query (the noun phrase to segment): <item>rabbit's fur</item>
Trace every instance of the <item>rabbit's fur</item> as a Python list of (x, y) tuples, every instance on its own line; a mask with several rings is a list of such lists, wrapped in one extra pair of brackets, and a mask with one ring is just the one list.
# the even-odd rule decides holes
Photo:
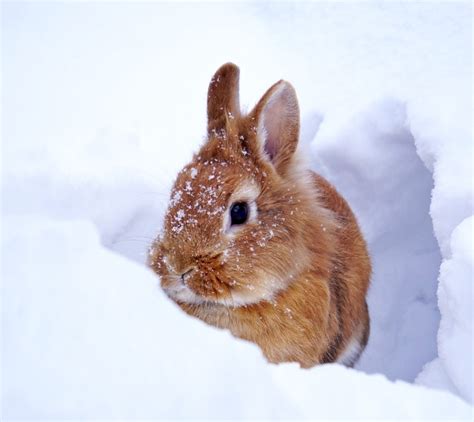
[[(181, 170), (174, 185), (165, 219), (163, 232), (152, 245), (149, 264), (160, 277), (163, 289), (184, 311), (215, 326), (228, 329), (236, 336), (259, 344), (269, 362), (297, 361), (303, 367), (339, 360), (348, 365), (353, 364), (365, 346), (369, 333), (369, 317), (365, 299), (369, 283), (371, 268), (365, 242), (349, 205), (326, 180), (306, 168), (298, 157), (296, 150), (299, 133), (299, 111), (295, 91), (288, 82), (279, 81), (268, 90), (249, 114), (241, 114), (239, 104), (239, 69), (231, 63), (221, 66), (211, 81), (208, 93), (208, 135), (206, 141), (191, 163)], [(248, 203), (249, 217), (245, 224), (231, 225), (229, 209), (236, 202)]]

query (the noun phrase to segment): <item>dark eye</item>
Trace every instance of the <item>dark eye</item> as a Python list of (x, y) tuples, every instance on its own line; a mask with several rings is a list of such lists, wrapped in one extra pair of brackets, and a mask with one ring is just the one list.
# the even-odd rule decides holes
[(245, 202), (238, 202), (233, 204), (230, 210), (231, 220), (231, 224), (234, 225), (244, 224), (247, 220), (248, 218), (249, 208), (247, 203)]

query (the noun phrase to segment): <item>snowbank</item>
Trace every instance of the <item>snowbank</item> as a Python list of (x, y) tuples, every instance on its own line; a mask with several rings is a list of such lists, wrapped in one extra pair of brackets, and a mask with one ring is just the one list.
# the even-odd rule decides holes
[[(468, 374), (472, 374), (472, 317), (472, 290), (474, 254), (472, 238), (473, 239), (474, 229), (473, 225), (474, 217), (469, 217), (456, 227), (451, 237), (451, 258), (444, 260), (440, 269), (438, 293), (440, 310), (443, 316), (438, 334), (438, 344), (439, 358), (427, 367), (419, 376), (417, 381), (422, 384), (439, 388), (448, 388), (472, 403), (473, 391), (473, 378)], [(441, 382), (440, 377), (444, 378)]]
[[(290, 364), (277, 366), (266, 364), (257, 346), (233, 339), (229, 333), (207, 326), (197, 320), (186, 317), (158, 290), (154, 275), (146, 269), (103, 248), (93, 224), (81, 221), (58, 222), (28, 217), (6, 218), (3, 246), (5, 260), (3, 294), (3, 368), (3, 415), (5, 419), (39, 418), (43, 419), (62, 418), (198, 418), (351, 417), (376, 418), (389, 415), (393, 418), (414, 417), (434, 418), (443, 417), (468, 418), (472, 409), (457, 397), (400, 382), (393, 384), (381, 376), (369, 376), (335, 365), (320, 367), (307, 371)], [(344, 407), (338, 403), (344, 396)]]
[[(406, 124), (406, 106), (395, 99), (384, 99), (375, 103), (356, 115), (333, 137), (318, 136), (314, 143), (315, 167), (337, 186), (352, 205), (368, 241), (373, 265), (372, 285), (369, 294), (369, 307), (372, 318), (371, 337), (369, 345), (358, 366), (366, 372), (381, 372), (393, 379), (414, 380), (423, 365), (437, 354), (436, 334), (439, 323), (439, 312), (436, 305), (436, 291), (440, 254), (429, 217), (430, 195), (433, 185), (432, 177), (417, 155), (413, 137)], [(343, 150), (333, 145), (344, 145)]]
[[(2, 151), (2, 396), (3, 418), (251, 417), (470, 418), (472, 410), (461, 398), (472, 403), (472, 205), (471, 58), (471, 7), (469, 3), (375, 4), (368, 3), (224, 4), (142, 4), (68, 3), (44, 5), (7, 3), (2, 5), (3, 112)], [(200, 144), (205, 128), (205, 95), (210, 76), (218, 66), (231, 59), (241, 67), (242, 104), (252, 106), (267, 87), (282, 77), (293, 83), (299, 95), (303, 117), (302, 137), (313, 167), (330, 179), (352, 204), (367, 238), (375, 269), (368, 301), (373, 323), (370, 342), (355, 371), (332, 365), (305, 371), (292, 365), (268, 366), (257, 348), (185, 316), (161, 294), (156, 277), (143, 266), (148, 245), (159, 230), (173, 177)]]

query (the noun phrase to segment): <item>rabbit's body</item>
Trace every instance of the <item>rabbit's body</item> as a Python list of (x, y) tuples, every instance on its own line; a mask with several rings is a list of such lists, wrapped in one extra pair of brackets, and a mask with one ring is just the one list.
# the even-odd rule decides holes
[(299, 112), (293, 88), (283, 80), (271, 87), (250, 114), (242, 117), (238, 104), (238, 68), (229, 64), (220, 68), (210, 84), (208, 102), (208, 139), (192, 162), (181, 171), (173, 189), (171, 202), (165, 220), (164, 234), (152, 247), (149, 264), (161, 277), (162, 288), (188, 313), (214, 326), (228, 329), (236, 336), (257, 343), (271, 362), (297, 361), (305, 368), (320, 363), (338, 361), (350, 365), (355, 361), (367, 342), (369, 331), (369, 319), (365, 299), (371, 271), (366, 246), (354, 216), (347, 203), (326, 180), (305, 168), (295, 154), (299, 128)]
[(300, 363), (302, 367), (310, 367), (318, 363), (337, 361), (349, 365), (354, 363), (365, 346), (369, 336), (369, 320), (367, 308), (365, 304), (365, 292), (368, 286), (360, 281), (369, 280), (370, 266), (364, 241), (360, 235), (355, 218), (346, 202), (328, 182), (320, 176), (313, 173), (314, 183), (320, 193), (319, 199), (326, 208), (334, 212), (340, 221), (339, 227), (328, 224), (337, 230), (339, 234), (330, 237), (338, 241), (329, 279), (321, 277), (319, 269), (308, 269), (296, 278), (291, 280), (287, 289), (279, 292), (273, 300), (239, 307), (234, 307), (221, 304), (211, 305), (207, 303), (199, 305), (180, 302), (180, 306), (189, 314), (217, 327), (229, 329), (235, 336), (251, 341), (259, 345), (270, 362), (284, 362), (295, 361)]

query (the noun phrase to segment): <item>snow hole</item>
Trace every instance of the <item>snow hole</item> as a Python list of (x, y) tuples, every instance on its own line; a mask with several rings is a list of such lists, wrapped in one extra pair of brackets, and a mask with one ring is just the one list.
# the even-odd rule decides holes
[[(311, 144), (313, 161), (311, 167), (330, 180), (351, 204), (366, 238), (373, 264), (373, 273), (368, 298), (371, 320), (371, 333), (369, 343), (356, 368), (368, 373), (381, 373), (394, 380), (399, 379), (413, 382), (423, 366), (437, 356), (436, 338), (440, 317), (437, 305), (437, 280), (441, 257), (429, 213), (433, 182), (431, 174), (418, 156), (414, 139), (407, 125), (405, 105), (395, 100), (386, 99), (374, 104), (351, 120), (346, 127), (333, 135), (327, 136), (324, 126)], [(138, 262), (144, 262), (149, 239), (156, 235), (166, 205), (162, 200), (154, 207), (139, 210), (117, 237), (107, 243), (110, 248)], [(136, 242), (128, 242), (123, 240), (135, 238)]]

